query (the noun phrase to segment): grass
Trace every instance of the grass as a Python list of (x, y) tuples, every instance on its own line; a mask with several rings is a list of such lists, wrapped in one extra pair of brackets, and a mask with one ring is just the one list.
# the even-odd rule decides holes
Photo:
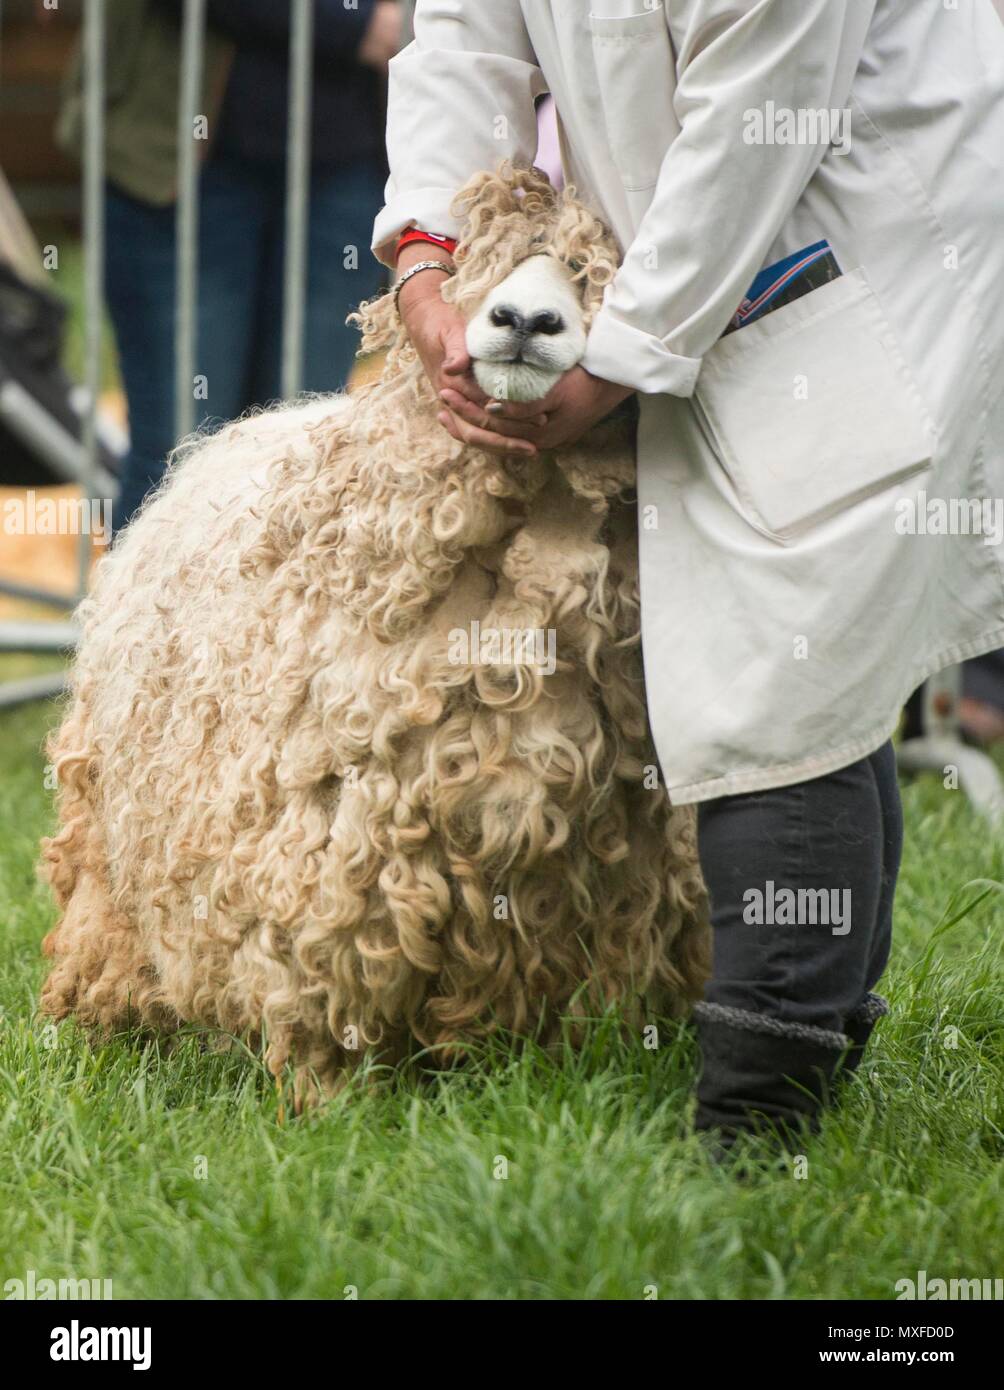
[(619, 1039), (600, 1021), (583, 1054), (552, 1058), (496, 1047), (465, 1071), (435, 1079), (404, 1076), (348, 1093), (299, 1120), (253, 1056), (208, 1053), (194, 1036), (169, 1053), (122, 1038), (92, 1051), (69, 1024), (54, 1028), (33, 1015), (42, 969), (38, 945), (54, 914), (46, 891), (34, 878), (37, 838), (52, 822), (40, 744), (56, 710), (36, 706), (0, 716), (0, 1005), (0, 1277), (112, 1278), (117, 1298), (403, 1298), (645, 1298), (834, 1298), (891, 1298), (898, 1278), (1004, 1276), (1004, 978), (1001, 973), (1002, 851), (955, 793), (930, 778), (905, 788), (908, 842), (898, 902), (896, 951), (884, 984), (894, 1006), (843, 1106), (805, 1148), (806, 1176), (785, 1169), (740, 1180), (707, 1164), (685, 1125), (695, 1057), (685, 1033), (668, 1028), (657, 1051)]

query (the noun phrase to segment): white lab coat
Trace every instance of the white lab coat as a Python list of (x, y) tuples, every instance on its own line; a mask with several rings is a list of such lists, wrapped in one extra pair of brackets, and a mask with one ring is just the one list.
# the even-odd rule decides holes
[[(548, 88), (555, 97), (567, 178), (616, 231), (625, 259), (589, 334), (585, 367), (642, 392), (638, 448), (643, 642), (653, 735), (671, 796), (680, 803), (783, 785), (825, 774), (868, 754), (888, 738), (909, 693), (936, 669), (1004, 644), (1004, 544), (988, 544), (994, 500), (1004, 495), (1004, 28), (987, 0), (785, 0), (555, 0), (418, 0), (414, 42), (391, 62), (386, 205), (375, 221), (373, 251), (389, 264), (395, 238), (409, 223), (456, 235), (449, 201), (471, 174), (508, 156), (531, 163), (536, 147), (533, 99)], [(723, 339), (727, 324), (760, 269), (826, 237), (845, 275)], [(784, 144), (783, 111), (850, 111), (850, 142)], [(963, 500), (983, 504), (984, 534), (920, 534), (947, 521), (960, 531)], [(754, 144), (756, 109), (776, 142)]]

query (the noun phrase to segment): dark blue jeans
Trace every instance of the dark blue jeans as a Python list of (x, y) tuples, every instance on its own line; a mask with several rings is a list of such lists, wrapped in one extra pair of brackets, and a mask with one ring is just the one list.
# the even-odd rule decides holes
[[(704, 997), (710, 1003), (769, 1016), (785, 1024), (803, 1024), (840, 1033), (881, 976), (890, 952), (894, 895), (903, 842), (902, 815), (893, 745), (889, 742), (873, 754), (824, 777), (770, 791), (726, 797), (698, 806), (699, 855), (710, 895), (713, 932), (713, 972)], [(786, 907), (794, 902), (794, 921)]]
[[(196, 372), (206, 378), (207, 400), (196, 402), (201, 424), (231, 420), (252, 406), (278, 399), (280, 383), (285, 176), (283, 167), (216, 156), (208, 161), (201, 174)], [(161, 479), (174, 439), (175, 208), (152, 206), (129, 197), (109, 183), (106, 196), (107, 239), (106, 290), (129, 408), (131, 450), (125, 464), (115, 529), (125, 525), (149, 489)], [(379, 289), (382, 271), (369, 249), (373, 217), (383, 201), (383, 178), (378, 164), (367, 161), (314, 173), (311, 187), (308, 278), (303, 385), (307, 391), (335, 391), (347, 384), (359, 335), (344, 324), (347, 312)]]

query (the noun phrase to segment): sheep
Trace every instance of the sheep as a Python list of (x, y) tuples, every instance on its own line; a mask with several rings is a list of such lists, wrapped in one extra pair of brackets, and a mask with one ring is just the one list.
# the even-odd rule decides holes
[[(707, 978), (708, 910), (696, 854), (694, 808), (672, 806), (661, 781), (647, 723), (641, 660), (632, 409), (620, 408), (573, 446), (527, 459), (496, 455), (459, 443), (436, 420), (438, 400), (386, 294), (360, 307), (361, 352), (387, 351), (381, 379), (352, 391), (261, 412), (182, 444), (161, 487), (105, 558), (80, 613), (81, 634), (64, 721), (49, 746), (58, 781), (59, 831), (43, 844), (43, 866), (62, 913), (43, 945), (53, 962), (40, 999), (44, 1013), (104, 1034), (130, 1027), (167, 1035), (185, 1025), (256, 1039), (273, 1074), (291, 1068), (299, 1098), (334, 1093), (366, 1057), (396, 1064), (419, 1051), (447, 1066), (495, 1030), (548, 1044), (613, 1005), (627, 1028), (686, 1012)], [(465, 315), (477, 378), (499, 394), (533, 398), (581, 355), (590, 320), (617, 266), (616, 241), (570, 189), (558, 194), (538, 170), (504, 165), (470, 179), (453, 205), (464, 231), (441, 294)], [(515, 362), (494, 306), (501, 297), (568, 316), (565, 331)]]

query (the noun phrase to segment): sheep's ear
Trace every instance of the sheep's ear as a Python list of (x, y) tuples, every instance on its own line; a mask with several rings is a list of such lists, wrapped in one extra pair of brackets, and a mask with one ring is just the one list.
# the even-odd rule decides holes
[(575, 199), (573, 190), (568, 189), (551, 236), (554, 251), (576, 279), (587, 287), (585, 307), (587, 312), (602, 295), (603, 287), (614, 277), (619, 261), (618, 248), (613, 236), (600, 220), (584, 205)]
[(503, 218), (517, 211), (535, 220), (552, 214), (558, 196), (543, 171), (537, 168), (514, 165), (511, 159), (503, 159), (494, 172), (484, 171), (475, 174), (454, 198), (451, 211), (467, 228), (464, 240), (482, 230), (495, 218)]
[(514, 187), (511, 180), (504, 176), (504, 163), (502, 169), (495, 173), (483, 171), (473, 175), (453, 199), (452, 210), (454, 215), (468, 224), (482, 225), (493, 217), (514, 211), (517, 206)]

